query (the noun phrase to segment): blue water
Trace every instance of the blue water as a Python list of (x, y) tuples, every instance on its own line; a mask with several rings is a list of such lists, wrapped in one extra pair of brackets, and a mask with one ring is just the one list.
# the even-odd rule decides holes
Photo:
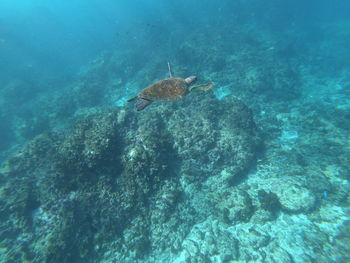
[[(161, 263), (194, 262), (350, 262), (349, 192), (350, 164), (350, 3), (340, 0), (281, 1), (180, 0), (176, 1), (106, 0), (73, 1), (43, 0), (0, 0), (0, 262), (157, 262)], [(153, 83), (170, 77), (169, 66), (172, 73), (184, 83), (179, 90), (164, 82), (162, 88), (139, 92)], [(197, 77), (196, 83), (183, 80), (192, 75)]]

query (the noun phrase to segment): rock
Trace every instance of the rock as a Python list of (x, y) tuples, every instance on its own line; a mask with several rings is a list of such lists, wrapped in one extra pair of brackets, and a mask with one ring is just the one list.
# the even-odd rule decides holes
[(206, 258), (208, 261), (197, 261), (200, 262), (230, 262), (238, 258), (238, 243), (231, 233), (225, 229), (220, 225), (219, 221), (209, 218), (202, 223), (198, 224), (193, 227), (191, 231), (182, 243), (182, 247), (183, 251), (181, 256), (186, 258), (186, 262), (190, 262), (189, 259), (198, 258)]
[(297, 185), (284, 185), (284, 187), (279, 189), (275, 192), (278, 197), (282, 209), (288, 212), (295, 213), (302, 213), (309, 212), (315, 207), (316, 199), (312, 192), (305, 188)]
[(252, 216), (255, 211), (255, 207), (253, 206), (252, 201), (249, 195), (245, 191), (241, 190), (237, 190), (231, 189), (231, 191), (226, 191), (224, 195), (222, 195), (220, 199), (213, 202), (217, 202), (218, 214), (221, 219), (226, 223), (231, 224), (239, 222), (248, 222)]
[(263, 262), (266, 256), (264, 251), (269, 245), (271, 241), (271, 236), (261, 231), (254, 229), (254, 227), (247, 227), (241, 228), (239, 225), (238, 228), (234, 234), (234, 235), (238, 240), (240, 248), (240, 259), (245, 262), (251, 262), (249, 261), (259, 262)]
[(277, 196), (273, 193), (267, 192), (261, 189), (261, 190), (258, 191), (258, 199), (260, 203), (262, 209), (272, 212), (275, 212), (279, 210), (280, 208), (280, 204)]
[(268, 254), (266, 259), (265, 262), (271, 263), (275, 262), (286, 263), (293, 263), (295, 262), (292, 256), (292, 255), (282, 248), (276, 247), (276, 249), (272, 250), (270, 254)]
[(251, 222), (257, 224), (264, 224), (269, 221), (272, 221), (276, 219), (276, 214), (273, 212), (266, 210), (262, 209), (258, 209), (254, 214), (251, 219)]

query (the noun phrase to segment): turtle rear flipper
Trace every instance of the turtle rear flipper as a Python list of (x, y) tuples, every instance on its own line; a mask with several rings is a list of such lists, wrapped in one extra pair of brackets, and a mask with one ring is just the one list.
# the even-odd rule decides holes
[(211, 81), (210, 83), (203, 84), (195, 86), (190, 87), (189, 90), (190, 92), (195, 91), (202, 91), (206, 92), (212, 89), (214, 85)]
[(141, 111), (142, 110), (152, 103), (152, 102), (153, 101), (142, 98), (139, 98), (139, 96), (134, 96), (136, 97), (133, 97), (127, 100), (127, 102), (131, 102), (137, 100), (135, 104), (135, 107), (137, 111)]
[(135, 104), (135, 107), (137, 111), (141, 111), (142, 110), (152, 103), (152, 102), (153, 101), (142, 98), (138, 98), (138, 99)]
[(135, 96), (127, 100), (127, 102), (131, 102), (137, 99), (138, 97), (139, 96)]

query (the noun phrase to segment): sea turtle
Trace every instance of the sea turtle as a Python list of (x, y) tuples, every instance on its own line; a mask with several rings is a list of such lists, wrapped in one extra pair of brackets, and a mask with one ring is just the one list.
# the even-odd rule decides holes
[(128, 102), (136, 100), (135, 107), (137, 111), (141, 111), (149, 105), (154, 101), (166, 101), (179, 99), (186, 95), (190, 92), (195, 91), (207, 91), (213, 88), (213, 83), (208, 83), (200, 85), (194, 86), (190, 86), (196, 81), (197, 77), (195, 76), (191, 76), (184, 79), (180, 78), (173, 77), (169, 62), (168, 64), (170, 78), (160, 80), (148, 86), (142, 90), (134, 97), (129, 99)]

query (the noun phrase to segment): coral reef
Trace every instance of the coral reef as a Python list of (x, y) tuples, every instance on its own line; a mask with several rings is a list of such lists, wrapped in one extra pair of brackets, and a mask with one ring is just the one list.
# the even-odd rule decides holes
[[(63, 133), (49, 133), (37, 137), (26, 146), (21, 153), (11, 158), (3, 169), (7, 179), (2, 191), (2, 215), (11, 215), (11, 219), (3, 216), (4, 222), (12, 224), (11, 231), (2, 233), (2, 246), (11, 247), (11, 253), (7, 253), (2, 261), (39, 260), (50, 262), (85, 262), (94, 254), (127, 262), (132, 262), (165, 250), (177, 254), (187, 244), (184, 240), (192, 226), (218, 209), (217, 218), (223, 222), (229, 220), (248, 221), (254, 212), (254, 208), (249, 210), (246, 205), (251, 202), (250, 197), (242, 191), (236, 193), (241, 199), (231, 193), (230, 202), (225, 202), (225, 193), (218, 191), (225, 186), (232, 188), (233, 178), (241, 178), (253, 160), (260, 141), (250, 110), (241, 102), (231, 97), (220, 101), (211, 94), (197, 94), (182, 101), (154, 106), (152, 111), (140, 114), (120, 108), (104, 111), (81, 118), (68, 130)], [(214, 197), (222, 203), (217, 209), (211, 197), (199, 201), (201, 206), (209, 206), (206, 214), (187, 198), (189, 186), (197, 188), (200, 194), (210, 187)], [(218, 189), (213, 188), (211, 181), (225, 169), (227, 175)], [(237, 257), (237, 252), (233, 253), (226, 249), (225, 260)], [(203, 259), (213, 257), (218, 252), (208, 251), (203, 253)], [(10, 245), (13, 238), (21, 241), (21, 246)], [(114, 254), (108, 254), (112, 247), (118, 247)], [(225, 240), (220, 240), (217, 246), (226, 245)], [(215, 118), (219, 111), (221, 118)], [(5, 199), (6, 194), (13, 198)]]

